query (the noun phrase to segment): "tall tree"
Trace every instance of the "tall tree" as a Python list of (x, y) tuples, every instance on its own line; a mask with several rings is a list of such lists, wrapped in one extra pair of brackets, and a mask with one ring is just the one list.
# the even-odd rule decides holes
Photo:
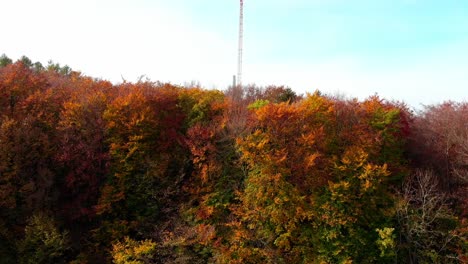
[(0, 67), (4, 67), (12, 63), (12, 61), (8, 56), (7, 58), (6, 54), (2, 54), (0, 57)]

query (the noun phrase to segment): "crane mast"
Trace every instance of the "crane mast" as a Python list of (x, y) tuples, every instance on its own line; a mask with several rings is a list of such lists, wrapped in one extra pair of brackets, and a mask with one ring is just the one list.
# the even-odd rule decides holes
[(237, 85), (242, 88), (242, 65), (243, 45), (243, 0), (240, 0), (240, 8), (239, 23), (239, 27), (238, 46), (238, 56), (237, 75)]

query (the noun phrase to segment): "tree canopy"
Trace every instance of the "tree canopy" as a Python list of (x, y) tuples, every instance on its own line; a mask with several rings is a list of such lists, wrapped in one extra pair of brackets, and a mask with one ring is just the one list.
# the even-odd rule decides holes
[(236, 87), (223, 91), (145, 81), (116, 84), (82, 75), (66, 66), (51, 62), (45, 67), (24, 56), (15, 62), (2, 54), (0, 62), (0, 259), (12, 263), (342, 263), (467, 263), (467, 242), (468, 102), (449, 102), (428, 106), (418, 112), (411, 111), (405, 104), (373, 96), (363, 100), (339, 98), (317, 92), (299, 96), (287, 86)]

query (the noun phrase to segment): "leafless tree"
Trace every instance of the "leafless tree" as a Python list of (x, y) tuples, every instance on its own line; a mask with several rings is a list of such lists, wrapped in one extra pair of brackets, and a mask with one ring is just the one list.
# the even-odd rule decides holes
[[(447, 198), (438, 187), (438, 179), (432, 171), (418, 171), (404, 183), (401, 195), (401, 200), (397, 208), (397, 218), (400, 229), (400, 243), (403, 247), (399, 255), (404, 258), (409, 263), (459, 263), (459, 256), (455, 253), (457, 245), (462, 239), (466, 239), (466, 235), (458, 233), (456, 230), (458, 220), (451, 211), (449, 205)], [(406, 249), (406, 254), (402, 251)]]

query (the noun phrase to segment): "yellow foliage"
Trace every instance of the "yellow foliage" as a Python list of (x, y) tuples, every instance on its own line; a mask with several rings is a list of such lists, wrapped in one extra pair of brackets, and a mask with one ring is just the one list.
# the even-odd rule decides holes
[(123, 242), (117, 242), (112, 245), (112, 256), (114, 264), (141, 264), (146, 263), (145, 260), (153, 257), (152, 255), (156, 249), (156, 243), (150, 240), (138, 241), (125, 237)]

